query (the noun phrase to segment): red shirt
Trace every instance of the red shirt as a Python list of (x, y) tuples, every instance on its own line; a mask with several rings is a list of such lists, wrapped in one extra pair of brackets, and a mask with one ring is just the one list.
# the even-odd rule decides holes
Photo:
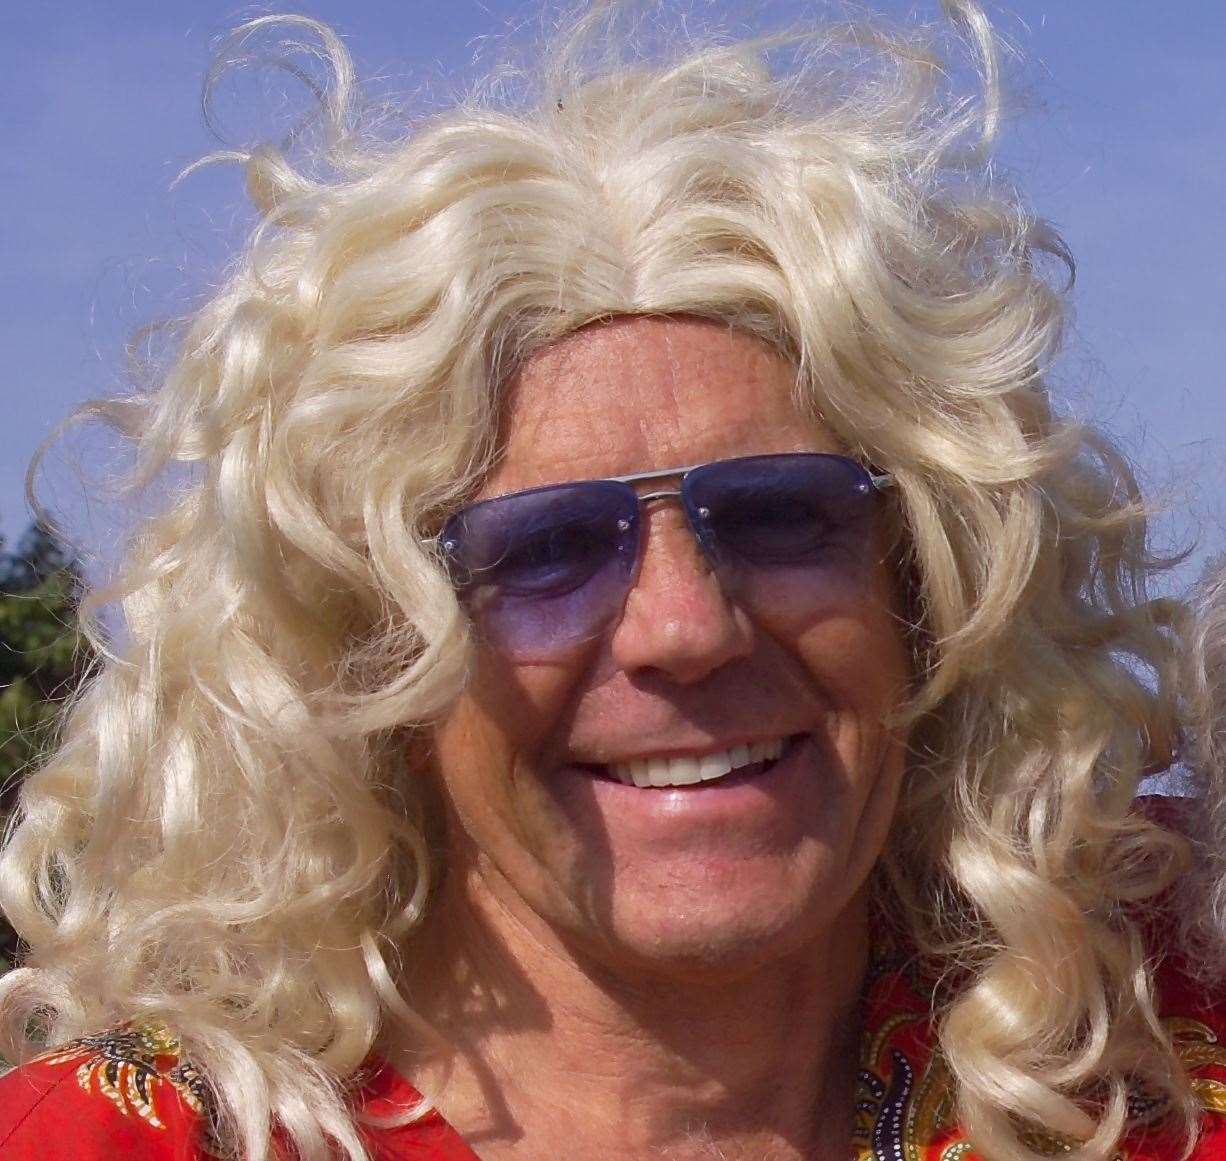
[[(166, 1029), (130, 1027), (69, 1043), (18, 1068), (0, 1080), (0, 1154), (8, 1161), (98, 1161), (120, 1157), (138, 1161), (205, 1161), (209, 1156), (207, 1090)], [(978, 1155), (964, 1148), (948, 1151), (966, 1136), (952, 1118), (950, 1077), (935, 1047), (928, 992), (908, 966), (879, 967), (875, 967), (867, 989), (854, 1147), (854, 1161), (949, 1161), (977, 1161)], [(1226, 1161), (1226, 1001), (1212, 1005), (1191, 988), (1177, 964), (1168, 960), (1159, 974), (1160, 1010), (1201, 1100), (1203, 1133), (1193, 1161)], [(370, 1149), (376, 1161), (474, 1161), (476, 1155), (437, 1114), (395, 1130), (367, 1130)], [(355, 1096), (357, 1108), (385, 1116), (414, 1103), (418, 1093), (389, 1067), (373, 1060), (368, 1080)], [(1169, 1138), (1140, 1128), (1121, 1147), (1118, 1161), (1170, 1161), (1179, 1154)], [(1031, 1144), (1052, 1156), (1065, 1151), (1066, 1143), (1053, 1137), (1035, 1139)], [(1150, 1120), (1163, 1111), (1155, 1104)]]

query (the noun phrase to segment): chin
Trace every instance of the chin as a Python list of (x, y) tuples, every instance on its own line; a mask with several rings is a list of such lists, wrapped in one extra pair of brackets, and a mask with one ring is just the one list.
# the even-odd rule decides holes
[(773, 965), (806, 958), (808, 949), (828, 940), (838, 917), (828, 913), (829, 892), (805, 899), (772, 898), (769, 894), (738, 900), (710, 891), (699, 894), (673, 890), (669, 893), (674, 896), (666, 907), (661, 906), (662, 891), (616, 900), (607, 937), (608, 949), (600, 958), (632, 961), (637, 971), (660, 977), (697, 982), (717, 983), (740, 977)]

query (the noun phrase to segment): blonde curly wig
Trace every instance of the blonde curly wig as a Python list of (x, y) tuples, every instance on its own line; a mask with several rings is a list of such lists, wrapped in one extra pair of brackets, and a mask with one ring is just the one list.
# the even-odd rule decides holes
[(117, 582), (127, 637), (73, 702), (58, 752), (28, 779), (0, 867), (0, 901), (30, 952), (0, 983), (0, 1011), (12, 1056), (129, 1018), (170, 1023), (216, 1091), (225, 1138), (252, 1161), (267, 1158), (274, 1123), (306, 1159), (367, 1156), (345, 1096), (357, 1068), (389, 1027), (428, 1034), (395, 989), (428, 896), (427, 804), (406, 767), (466, 678), (468, 631), (430, 537), (495, 458), (501, 385), (528, 354), (591, 321), (614, 316), (691, 314), (763, 337), (795, 362), (801, 387), (852, 452), (892, 474), (905, 527), (918, 669), (911, 769), (877, 886), (918, 949), (961, 981), (941, 1015), (940, 1040), (975, 1147), (993, 1161), (1033, 1158), (1023, 1128), (1034, 1122), (1081, 1142), (1070, 1158), (1105, 1161), (1128, 1120), (1127, 1094), (1139, 1083), (1169, 1095), (1177, 1124), (1193, 1131), (1188, 1083), (1157, 1021), (1137, 916), (1187, 862), (1187, 844), (1131, 810), (1139, 779), (1168, 762), (1176, 739), (1179, 605), (1148, 598), (1145, 511), (1130, 467), (1103, 436), (1054, 412), (1042, 375), (1060, 341), (1067, 256), (1057, 236), (994, 181), (986, 153), (999, 121), (997, 46), (977, 6), (949, 0), (957, 40), (984, 79), (977, 98), (958, 97), (932, 33), (847, 24), (757, 41), (638, 53), (621, 17), (599, 4), (560, 39), (531, 79), (495, 85), (399, 135), (364, 130), (348, 55), (333, 32), (301, 17), (243, 26), (235, 46), (279, 28), (330, 64), (322, 147), (310, 165), (270, 146), (240, 156), (261, 223), (227, 281), (183, 327), (176, 360), (155, 384), (91, 408), (134, 442), (142, 473), (194, 465), (170, 505), (138, 526)]
[(1211, 561), (1194, 592), (1193, 617), (1186, 639), (1185, 682), (1187, 733), (1183, 756), (1196, 809), (1190, 814), (1188, 832), (1198, 848), (1192, 875), (1180, 907), (1181, 941), (1191, 961), (1201, 966), (1205, 979), (1215, 983), (1226, 975), (1226, 556)]

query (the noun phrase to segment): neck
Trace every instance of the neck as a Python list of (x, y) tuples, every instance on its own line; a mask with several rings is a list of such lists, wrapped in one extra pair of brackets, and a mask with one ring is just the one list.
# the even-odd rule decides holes
[[(420, 942), (432, 952), (405, 980), (412, 1002), (454, 1046), (450, 1078), (436, 1097), (441, 1113), (487, 1161), (555, 1156), (779, 1161), (850, 1154), (858, 1031), (858, 1004), (869, 948), (863, 892), (841, 916), (837, 930), (825, 931), (784, 957), (736, 972), (638, 970), (621, 975), (568, 948), (534, 917), (520, 916), (493, 897), (480, 874), (471, 873), (446, 883)], [(388, 1052), (413, 1083), (433, 1096), (446, 1065), (423, 1052), (402, 1048)]]

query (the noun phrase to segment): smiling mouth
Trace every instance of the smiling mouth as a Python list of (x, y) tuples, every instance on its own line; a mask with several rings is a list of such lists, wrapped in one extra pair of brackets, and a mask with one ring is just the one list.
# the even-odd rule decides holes
[(736, 777), (737, 781), (757, 776), (772, 768), (798, 736), (785, 736), (774, 739), (743, 745), (705, 755), (658, 756), (611, 764), (597, 768), (600, 773), (614, 781), (641, 789), (681, 787), (716, 782)]

